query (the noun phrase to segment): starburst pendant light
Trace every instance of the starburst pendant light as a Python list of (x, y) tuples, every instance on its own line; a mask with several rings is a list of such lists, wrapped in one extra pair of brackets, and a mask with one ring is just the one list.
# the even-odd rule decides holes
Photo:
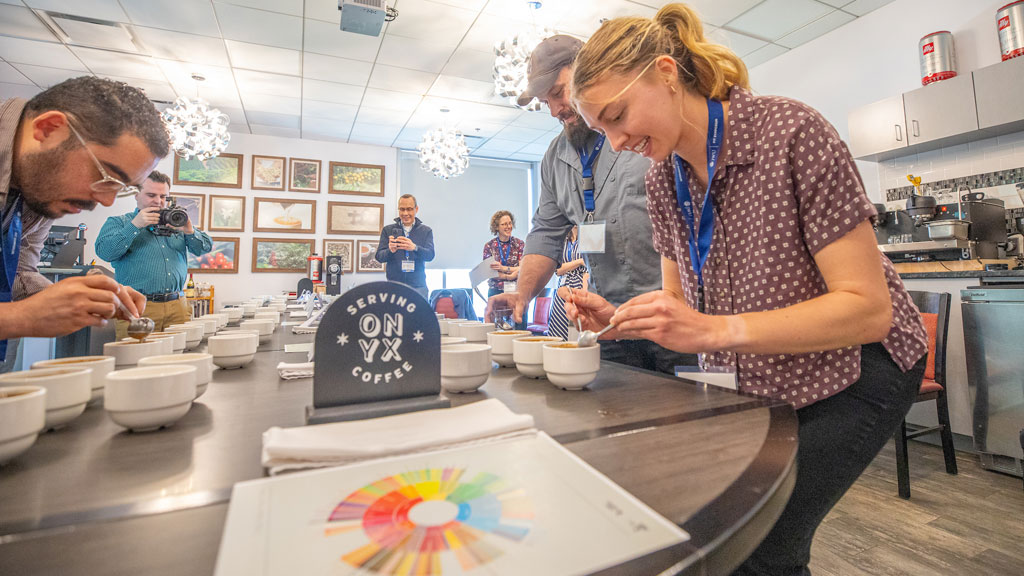
[[(454, 129), (442, 127), (425, 134), (421, 143), (418, 147), (421, 168), (431, 173), (436, 177), (446, 180), (461, 175), (469, 165), (469, 151), (462, 133)], [(449, 109), (441, 109), (441, 113), (447, 113)]]
[[(527, 30), (495, 43), (494, 50), (496, 56), (493, 72), (495, 87), (495, 94), (508, 99), (512, 105), (530, 111), (538, 111), (541, 107), (540, 103), (535, 97), (526, 106), (518, 106), (517, 99), (527, 86), (527, 65), (531, 54), (534, 49), (542, 40), (555, 34), (553, 30), (533, 25)], [(541, 2), (527, 2), (529, 9), (534, 10), (541, 8)]]
[(197, 96), (194, 100), (183, 97), (177, 98), (173, 105), (164, 110), (161, 116), (168, 132), (171, 146), (176, 155), (186, 159), (195, 158), (205, 160), (216, 157), (225, 150), (230, 140), (230, 135), (227, 129), (230, 120), (228, 116), (198, 97), (198, 83), (206, 79), (200, 75), (194, 73), (192, 77), (197, 83)]

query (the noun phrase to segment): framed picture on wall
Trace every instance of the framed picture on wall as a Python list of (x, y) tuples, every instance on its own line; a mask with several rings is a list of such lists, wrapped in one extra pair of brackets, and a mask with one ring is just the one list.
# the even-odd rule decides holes
[(285, 171), (287, 158), (282, 157), (270, 156), (252, 155), (251, 189), (256, 190), (270, 190), (283, 191), (285, 187)]
[(385, 268), (383, 263), (377, 261), (375, 257), (378, 245), (378, 240), (358, 240), (358, 247), (357, 272), (382, 272)]
[(290, 171), (289, 190), (303, 192), (320, 192), (321, 160), (290, 158)]
[(202, 194), (173, 193), (168, 196), (173, 197), (178, 207), (185, 209), (193, 226), (197, 228), (203, 228), (204, 218), (204, 202), (205, 196)]
[(330, 193), (375, 196), (384, 197), (384, 176), (385, 166), (336, 162), (330, 162), (330, 184), (329, 189)]
[(278, 198), (254, 198), (253, 230), (257, 232), (274, 232), (315, 233), (316, 200), (285, 200)]
[(326, 256), (341, 256), (342, 260), (342, 272), (349, 274), (354, 272), (354, 260), (353, 256), (354, 248), (354, 240), (348, 239), (338, 239), (340, 240), (325, 239), (323, 243), (323, 254), (326, 260)]
[(222, 153), (216, 157), (206, 160), (200, 160), (196, 158), (186, 160), (176, 155), (174, 159), (173, 184), (231, 188), (242, 188), (242, 173), (243, 155)]
[(244, 223), (246, 198), (241, 196), (231, 196), (209, 195), (209, 222), (207, 230), (212, 231), (244, 232)]
[(380, 204), (352, 203), (344, 202), (328, 202), (328, 234), (369, 235), (377, 236), (381, 232), (384, 222), (384, 206)]
[(308, 257), (314, 252), (314, 239), (306, 239), (258, 238), (253, 238), (252, 272), (276, 272), (305, 273), (308, 265)]
[(239, 238), (223, 237), (211, 237), (213, 244), (212, 250), (208, 253), (198, 257), (194, 256), (191, 252), (187, 252), (188, 272), (193, 273), (238, 273), (238, 261), (240, 257), (239, 249), (240, 243)]

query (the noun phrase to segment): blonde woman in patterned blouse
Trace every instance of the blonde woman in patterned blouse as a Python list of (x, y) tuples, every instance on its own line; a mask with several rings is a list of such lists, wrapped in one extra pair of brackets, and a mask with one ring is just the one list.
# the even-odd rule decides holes
[(637, 152), (653, 161), (645, 181), (655, 249), (662, 255), (663, 290), (636, 297), (616, 309), (594, 293), (578, 295), (566, 308), (571, 319), (580, 314), (587, 329), (597, 330), (613, 322), (609, 338), (646, 338), (675, 351), (701, 353), (703, 366), (733, 366), (741, 390), (789, 402), (798, 410), (799, 432), (796, 485), (790, 500), (774, 528), (737, 574), (806, 574), (812, 539), (818, 524), (898, 428), (915, 397), (924, 372), (927, 338), (920, 316), (890, 262), (877, 249), (870, 221), (876, 216), (850, 154), (832, 126), (816, 110), (791, 99), (752, 94), (743, 62), (729, 50), (706, 40), (697, 14), (683, 4), (668, 4), (653, 18), (619, 18), (604, 23), (577, 55), (570, 92), (588, 126), (604, 133), (613, 149)]

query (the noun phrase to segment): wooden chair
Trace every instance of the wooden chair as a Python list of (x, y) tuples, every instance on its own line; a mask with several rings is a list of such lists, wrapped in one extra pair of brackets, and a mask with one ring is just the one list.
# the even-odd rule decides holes
[(535, 335), (546, 335), (548, 331), (549, 315), (552, 302), (552, 297), (548, 296), (538, 296), (534, 301), (534, 308), (531, 322), (526, 328)]
[(902, 422), (899, 430), (895, 436), (898, 487), (899, 497), (906, 499), (910, 499), (910, 485), (907, 446), (907, 440), (925, 434), (938, 430), (940, 434), (946, 470), (950, 475), (958, 473), (952, 434), (949, 421), (949, 415), (946, 392), (946, 350), (950, 309), (950, 294), (914, 291), (908, 292), (921, 313), (928, 334), (929, 346), (928, 358), (923, 382), (915, 402), (935, 400), (939, 426), (925, 428), (908, 433), (906, 421)]

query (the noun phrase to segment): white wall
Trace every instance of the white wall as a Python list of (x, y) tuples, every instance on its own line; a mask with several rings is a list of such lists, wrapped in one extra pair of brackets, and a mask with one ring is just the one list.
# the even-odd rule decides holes
[[(920, 69), (917, 53), (918, 42), (922, 36), (940, 30), (948, 30), (953, 33), (960, 75), (1000, 62), (1000, 52), (994, 14), (1007, 0), (897, 0), (751, 70), (751, 85), (757, 93), (789, 96), (805, 102), (819, 110), (833, 124), (844, 139), (848, 138), (847, 117), (852, 109), (920, 87)], [(933, 153), (922, 161), (915, 157), (903, 160), (898, 168), (896, 159), (886, 163), (858, 162), (869, 196), (875, 201), (881, 201), (884, 189), (903, 185), (894, 183), (897, 171), (902, 179), (908, 171), (927, 172), (925, 182), (986, 171), (970, 165), (986, 155), (984, 150), (1012, 144), (1020, 138), (1009, 137), (974, 145), (972, 150)], [(880, 174), (881, 168), (889, 168), (896, 171)], [(951, 169), (950, 175), (943, 176), (945, 169)]]

